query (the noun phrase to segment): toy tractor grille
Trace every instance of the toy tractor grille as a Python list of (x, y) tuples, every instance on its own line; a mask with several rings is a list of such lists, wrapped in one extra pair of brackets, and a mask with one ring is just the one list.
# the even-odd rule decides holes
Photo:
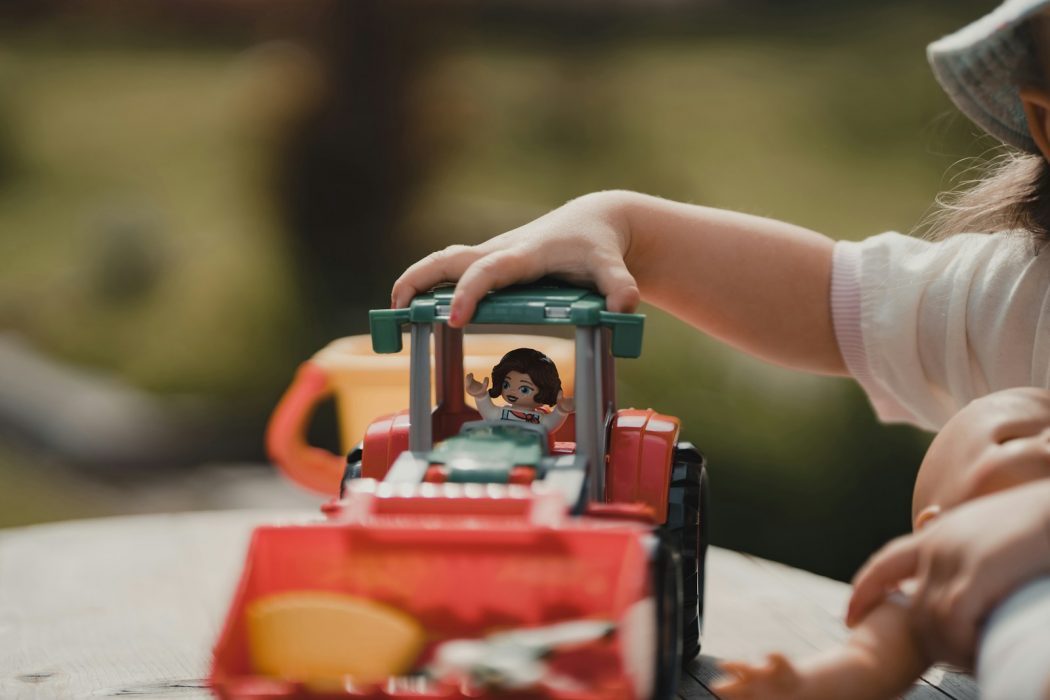
[(424, 483), (442, 484), (447, 483), (502, 483), (522, 485), (529, 485), (533, 483), (536, 477), (536, 468), (529, 465), (516, 465), (507, 470), (496, 472), (473, 469), (467, 470), (457, 470), (446, 465), (431, 465), (427, 470), (423, 479)]

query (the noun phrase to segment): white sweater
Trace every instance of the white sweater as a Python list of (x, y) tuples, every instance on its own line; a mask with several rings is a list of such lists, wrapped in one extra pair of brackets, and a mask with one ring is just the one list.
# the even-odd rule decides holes
[(881, 421), (905, 422), (935, 431), (970, 400), (1001, 389), (1022, 386), (1050, 388), (1050, 247), (1039, 250), (1028, 236), (1008, 234), (962, 234), (935, 243), (890, 232), (858, 242), (838, 241), (834, 250), (831, 299), (836, 338), (850, 373), (861, 383)]
[[(1022, 386), (1050, 388), (1050, 246), (1041, 248), (1023, 235), (963, 234), (935, 243), (887, 232), (857, 243), (837, 242), (834, 251), (831, 298), (836, 337), (849, 370), (866, 391), (881, 421), (906, 422), (931, 430), (938, 429), (970, 400), (1001, 389)], [(976, 669), (982, 697), (992, 700), (1025, 700), (1045, 697), (1050, 667), (1050, 578), (1042, 577), (1020, 586), (997, 607), (983, 630)]]

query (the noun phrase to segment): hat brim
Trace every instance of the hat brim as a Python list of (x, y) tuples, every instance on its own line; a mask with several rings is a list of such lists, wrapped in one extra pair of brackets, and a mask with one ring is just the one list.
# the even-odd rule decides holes
[(1050, 0), (1008, 0), (991, 13), (928, 46), (927, 55), (935, 77), (958, 108), (980, 127), (1005, 143), (1028, 152), (1039, 152), (1030, 134), (1019, 92), (1030, 72), (1036, 49), (1030, 35), (1023, 25), (1027, 19), (1050, 4)]

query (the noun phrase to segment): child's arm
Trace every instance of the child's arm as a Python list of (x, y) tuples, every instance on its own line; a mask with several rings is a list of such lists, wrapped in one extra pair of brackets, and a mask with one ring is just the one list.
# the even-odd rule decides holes
[(820, 373), (841, 374), (847, 373), (833, 332), (830, 304), (832, 240), (814, 232), (776, 220), (671, 201), (631, 192), (613, 191), (585, 195), (525, 225), (476, 246), (453, 246), (428, 256), (409, 268), (394, 285), (391, 304), (401, 308), (416, 294), (442, 281), (459, 281), (451, 311), (451, 325), (460, 326), (471, 317), (477, 300), (488, 290), (549, 275), (597, 287), (613, 310), (632, 310), (641, 297), (734, 346), (777, 364)]
[(979, 627), (991, 609), (1020, 584), (1038, 575), (1050, 573), (1050, 478), (1041, 480), (980, 498), (942, 515), (921, 531), (895, 540), (874, 555), (856, 576), (847, 623), (859, 620), (881, 600), (887, 590), (894, 589), (903, 579), (916, 578), (918, 585), (912, 604), (912, 622), (928, 657), (965, 667), (972, 667)]
[(764, 667), (730, 662), (722, 665), (729, 677), (715, 684), (713, 691), (724, 700), (839, 700), (844, 697), (853, 700), (889, 700), (900, 696), (931, 663), (922, 653), (909, 627), (907, 610), (896, 602), (884, 601), (856, 627), (844, 645), (799, 662), (795, 665), (778, 655), (771, 656)]

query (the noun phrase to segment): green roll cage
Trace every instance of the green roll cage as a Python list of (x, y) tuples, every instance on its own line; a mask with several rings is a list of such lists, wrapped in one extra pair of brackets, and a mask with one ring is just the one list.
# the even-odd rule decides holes
[[(590, 290), (553, 284), (535, 284), (489, 292), (478, 304), (469, 325), (575, 326), (576, 457), (587, 460), (589, 499), (603, 502), (605, 492), (604, 471), (598, 467), (604, 464), (606, 428), (614, 410), (613, 357), (633, 358), (640, 357), (644, 314), (607, 312), (604, 298)], [(428, 452), (432, 447), (432, 428), (430, 394), (430, 336), (435, 334), (435, 382), (438, 405), (455, 411), (462, 408), (464, 389), (462, 331), (448, 326), (453, 290), (448, 286), (415, 297), (407, 308), (374, 310), (369, 313), (373, 350), (377, 353), (401, 352), (403, 327), (408, 325), (410, 334), (409, 451), (415, 454)]]

